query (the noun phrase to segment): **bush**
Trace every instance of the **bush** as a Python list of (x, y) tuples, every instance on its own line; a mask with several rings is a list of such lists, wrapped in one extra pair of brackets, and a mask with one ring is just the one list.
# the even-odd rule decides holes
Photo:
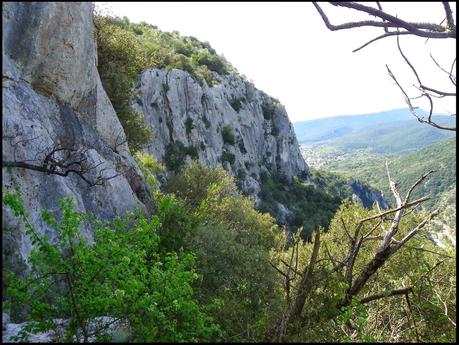
[(265, 120), (271, 120), (274, 113), (275, 109), (271, 103), (271, 105), (263, 104), (262, 105), (262, 110), (263, 116)]
[(191, 206), (191, 211), (195, 218), (196, 226), (188, 235), (184, 244), (186, 250), (197, 254), (197, 270), (204, 277), (196, 290), (196, 296), (201, 303), (216, 302), (218, 307), (211, 310), (211, 314), (220, 325), (223, 333), (223, 341), (260, 341), (268, 315), (277, 314), (278, 289), (276, 273), (269, 264), (269, 254), (275, 243), (278, 229), (269, 215), (262, 215), (253, 209), (253, 200), (240, 196), (233, 178), (221, 168), (209, 169), (196, 162), (187, 166), (165, 186), (164, 190), (177, 196)]
[(194, 146), (187, 146), (189, 147), (185, 147), (185, 154), (188, 155), (194, 160), (198, 159), (199, 157), (198, 151), (196, 147)]
[(157, 190), (157, 185), (156, 176), (164, 171), (164, 166), (153, 156), (147, 153), (136, 152), (134, 156), (139, 164), (139, 166), (147, 182), (153, 190)]
[(245, 179), (246, 175), (247, 175), (246, 170), (242, 169), (244, 168), (239, 168), (237, 171), (237, 175), (238, 179), (242, 180)]
[(186, 156), (184, 144), (178, 141), (168, 144), (166, 148), (165, 153), (164, 161), (167, 168), (172, 171), (178, 172), (182, 165), (184, 164)]
[(210, 124), (211, 126), (210, 122), (206, 116), (207, 115), (203, 115), (202, 118), (203, 121), (205, 125), (206, 129), (210, 128)]
[(233, 98), (229, 101), (229, 102), (232, 108), (237, 112), (242, 108), (242, 104), (241, 99)]
[(277, 204), (279, 202), (285, 205), (289, 210), (293, 212), (293, 218), (287, 220), (287, 225), (291, 226), (294, 228), (303, 227), (302, 236), (304, 240), (309, 240), (312, 232), (320, 226), (327, 227), (343, 199), (338, 196), (329, 194), (323, 190), (324, 187), (319, 188), (312, 185), (307, 185), (295, 178), (290, 184), (283, 175), (275, 174), (269, 176), (264, 170), (261, 174), (261, 190), (259, 196), (261, 200), (259, 209), (264, 212), (269, 212), (273, 217), (277, 217), (279, 212)]
[[(21, 279), (9, 274), (6, 294), (8, 302), (3, 308), (26, 307), (30, 310), (27, 326), (19, 333), (19, 339), (26, 340), (28, 332), (36, 333), (55, 329), (54, 318), (63, 318), (69, 321), (61, 342), (88, 342), (93, 335), (99, 340), (109, 341), (110, 337), (106, 334), (109, 321), (102, 321), (96, 330), (89, 330), (88, 323), (101, 316), (117, 319), (128, 327), (130, 342), (147, 342), (212, 341), (217, 334), (219, 328), (202, 311), (200, 306), (193, 298), (192, 282), (199, 278), (193, 268), (194, 256), (186, 255), (179, 259), (175, 253), (160, 256), (158, 250), (159, 238), (156, 233), (159, 223), (158, 217), (153, 217), (150, 222), (140, 213), (126, 215), (123, 219), (119, 218), (112, 223), (99, 221), (88, 215), (74, 211), (74, 201), (68, 197), (59, 202), (61, 218), (57, 220), (49, 210), (42, 211), (42, 218), (57, 234), (55, 243), (50, 242), (47, 236), (42, 236), (28, 220), (19, 194), (8, 193), (3, 196), (3, 201), (25, 225), (27, 234), (35, 246), (30, 256), (31, 274)], [(94, 242), (91, 246), (81, 234), (81, 227), (92, 223), (94, 230)]]
[(164, 162), (167, 168), (172, 171), (178, 172), (185, 162), (186, 155), (189, 155), (193, 159), (199, 159), (198, 151), (196, 147), (192, 146), (185, 147), (180, 141), (176, 141), (167, 145), (165, 152)]
[(222, 134), (223, 142), (226, 144), (234, 145), (235, 143), (235, 138), (231, 127), (227, 125), (228, 126), (224, 126), (222, 130)]
[(160, 222), (160, 226), (158, 230), (158, 234), (160, 237), (160, 244), (159, 248), (162, 253), (169, 253), (176, 252), (182, 255), (186, 242), (192, 231), (195, 225), (191, 213), (189, 206), (183, 200), (176, 198), (173, 194), (167, 195), (158, 194), (156, 199), (158, 204), (157, 215)]
[(193, 123), (193, 119), (189, 117), (188, 117), (185, 122), (186, 134), (189, 136), (193, 128), (194, 128)]
[(216, 184), (223, 186), (223, 193), (229, 194), (234, 193), (237, 189), (231, 176), (230, 176), (220, 167), (210, 169), (195, 161), (185, 167), (180, 173), (175, 176), (163, 187), (163, 191), (167, 193), (173, 193), (180, 198), (184, 200), (193, 208), (197, 208), (206, 197), (209, 189), (211, 185)]
[(235, 155), (229, 152), (226, 152), (226, 151), (222, 153), (221, 157), (221, 161), (223, 162), (227, 161), (228, 162), (232, 165), (234, 164), (235, 160)]
[(209, 53), (208, 48), (200, 51), (192, 56), (192, 61), (198, 65), (203, 65), (209, 68), (209, 70), (213, 71), (221, 75), (229, 74), (227, 69), (226, 65), (222, 58), (217, 55)]
[(144, 67), (146, 63), (141, 46), (133, 33), (127, 32), (114, 25), (112, 21), (107, 18), (97, 16), (94, 18), (95, 24), (98, 50), (98, 70), (102, 83), (124, 129), (128, 142), (129, 147), (134, 151), (138, 151), (144, 147), (152, 138), (152, 134), (151, 130), (143, 121), (143, 115), (140, 113), (134, 113), (131, 107), (130, 101), (133, 95), (132, 89), (138, 80), (138, 75)]

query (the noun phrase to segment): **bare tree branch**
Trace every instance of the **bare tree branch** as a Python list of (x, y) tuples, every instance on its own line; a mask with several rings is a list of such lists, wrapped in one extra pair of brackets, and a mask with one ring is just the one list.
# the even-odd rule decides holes
[(455, 30), (455, 25), (452, 13), (450, 6), (448, 2), (442, 2), (443, 5), (445, 10), (448, 27), (449, 30)]
[[(87, 176), (89, 172), (97, 171), (97, 168), (103, 164), (102, 162), (92, 164), (88, 164), (88, 160), (87, 153), (89, 149), (83, 147), (78, 149), (73, 145), (61, 145), (55, 142), (52, 146), (39, 151), (33, 159), (17, 159), (16, 152), (19, 144), (27, 143), (38, 138), (22, 138), (18, 141), (14, 141), (18, 136), (13, 136), (5, 133), (2, 137), (3, 140), (7, 140), (9, 144), (13, 149), (13, 161), (2, 159), (2, 168), (19, 168), (31, 170), (65, 177), (72, 173), (78, 176), (90, 186), (103, 185), (105, 182), (120, 175), (118, 174), (106, 177), (104, 173), (108, 168), (100, 169), (95, 177), (91, 179)], [(38, 154), (43, 154), (44, 156), (41, 160)], [(23, 133), (18, 133), (20, 138)], [(35, 162), (35, 164), (28, 163)]]
[(401, 19), (391, 15), (379, 9), (374, 8), (357, 3), (349, 2), (330, 2), (333, 6), (345, 7), (377, 17), (384, 21), (375, 21), (371, 20), (352, 22), (336, 25), (331, 24), (328, 18), (317, 2), (312, 2), (315, 7), (321, 16), (328, 29), (332, 31), (362, 27), (366, 26), (388, 28), (403, 28), (408, 32), (417, 36), (435, 38), (456, 38), (455, 25), (451, 31), (441, 25), (430, 23), (419, 23), (407, 22)]
[(411, 291), (413, 287), (403, 287), (401, 288), (382, 292), (369, 296), (365, 297), (360, 300), (360, 303), (364, 304), (373, 301), (383, 298), (388, 297), (399, 295), (405, 295)]
[[(412, 104), (410, 99), (407, 94), (398, 81), (388, 66), (386, 64), (386, 67), (390, 76), (394, 81), (397, 85), (403, 94), (406, 102), (412, 115), (421, 123), (425, 123), (437, 128), (452, 131), (456, 131), (456, 127), (451, 127), (440, 125), (428, 119), (426, 119), (422, 116), (416, 113), (415, 108)], [(430, 118), (431, 117), (432, 111), (432, 106), (431, 109), (429, 113)]]
[[(417, 113), (411, 101), (414, 98), (410, 98), (387, 66), (390, 76), (396, 83), (402, 92), (411, 113), (419, 122), (424, 123), (439, 129), (445, 130), (456, 131), (456, 127), (450, 126), (442, 125), (432, 120), (434, 105), (433, 98), (456, 97), (456, 91), (447, 91), (423, 84), (419, 74), (402, 50), (400, 46), (399, 37), (402, 35), (412, 35), (434, 39), (451, 38), (456, 39), (456, 27), (451, 9), (448, 2), (442, 2), (446, 16), (444, 20), (439, 24), (431, 23), (419, 23), (407, 21), (392, 15), (384, 11), (380, 3), (376, 2), (378, 9), (355, 2), (329, 2), (334, 6), (348, 8), (377, 18), (381, 20), (365, 20), (352, 22), (336, 25), (332, 24), (327, 16), (321, 7), (317, 2), (312, 2), (328, 29), (332, 31), (347, 29), (366, 27), (382, 27), (385, 33), (370, 40), (359, 47), (353, 50), (353, 52), (359, 51), (372, 43), (387, 37), (396, 36), (397, 40), (397, 46), (400, 54), (413, 73), (417, 81), (418, 85), (413, 85), (422, 93), (418, 98), (426, 98), (430, 107), (427, 118), (425, 118)], [(456, 78), (453, 72), (456, 59), (454, 59), (449, 72), (442, 68), (431, 55), (432, 61), (443, 71), (448, 74), (450, 80), (454, 87), (456, 86)], [(390, 31), (393, 27), (396, 31)]]

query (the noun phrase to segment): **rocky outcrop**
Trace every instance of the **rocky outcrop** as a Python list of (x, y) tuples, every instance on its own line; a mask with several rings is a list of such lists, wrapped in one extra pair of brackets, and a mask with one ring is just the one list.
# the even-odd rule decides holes
[[(91, 186), (73, 172), (65, 177), (22, 168), (3, 168), (2, 188), (15, 188), (21, 190), (31, 222), (40, 230), (48, 233), (52, 239), (53, 234), (41, 221), (39, 213), (43, 208), (56, 209), (58, 199), (70, 194), (74, 196), (79, 210), (94, 213), (99, 219), (110, 219), (138, 206), (143, 207), (149, 200), (149, 189), (126, 144), (118, 145), (125, 133), (101, 84), (95, 63), (96, 55), (93, 26), (93, 9), (91, 3), (27, 2), (7, 2), (3, 6), (3, 55), (2, 78), (3, 88), (2, 147), (3, 161), (20, 162), (41, 166), (47, 154), (55, 147), (67, 147), (81, 152), (86, 164), (90, 168), (86, 175), (89, 180), (94, 180), (97, 176), (112, 177), (99, 186)], [(3, 211), (3, 259), (17, 270), (19, 261), (26, 259), (30, 252), (31, 245), (20, 226), (7, 207)], [(87, 236), (92, 236), (88, 229)]]
[(256, 197), (260, 189), (260, 174), (264, 172), (283, 174), (289, 179), (308, 169), (306, 164), (300, 153), (296, 138), (284, 107), (278, 101), (255, 88), (253, 84), (236, 75), (222, 76), (214, 73), (217, 84), (210, 87), (205, 82), (201, 85), (185, 71), (174, 69), (148, 69), (143, 72), (139, 83), (136, 88), (133, 106), (134, 110), (143, 112), (145, 122), (153, 129), (155, 137), (146, 150), (161, 161), (167, 164), (173, 149), (183, 145), (184, 162), (189, 162), (193, 156), (208, 167), (222, 166), (233, 175), (238, 177), (240, 185), (245, 192)]
[[(51, 331), (33, 333), (25, 332), (27, 335), (25, 339), (17, 338), (22, 330), (23, 333), (28, 324), (27, 322), (17, 323), (11, 323), (8, 314), (2, 312), (2, 343), (13, 343), (26, 341), (32, 343), (46, 343), (61, 342), (65, 339), (64, 336), (69, 324), (68, 320), (60, 319), (54, 319), (53, 321), (55, 330)], [(126, 342), (128, 339), (127, 326), (122, 322), (110, 317), (104, 316), (106, 317), (98, 317), (89, 321), (88, 324), (88, 330), (90, 334), (92, 334), (99, 330), (103, 329), (105, 334), (111, 338), (112, 342)], [(96, 342), (97, 338), (93, 335), (88, 338), (88, 342)], [(74, 337), (72, 342), (77, 342), (76, 336)]]
[(379, 207), (383, 209), (387, 209), (389, 207), (387, 202), (384, 197), (382, 192), (369, 186), (364, 184), (357, 180), (349, 179), (348, 184), (351, 188), (353, 193), (352, 196), (352, 201), (355, 203), (360, 204), (366, 208), (371, 209), (374, 203), (378, 203)]

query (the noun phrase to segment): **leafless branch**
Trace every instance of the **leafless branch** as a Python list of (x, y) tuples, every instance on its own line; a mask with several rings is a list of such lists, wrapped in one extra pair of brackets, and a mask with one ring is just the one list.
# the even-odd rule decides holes
[[(88, 158), (87, 154), (89, 149), (84, 147), (77, 149), (75, 145), (62, 145), (55, 142), (51, 147), (47, 147), (38, 151), (35, 155), (34, 159), (25, 159), (27, 158), (18, 159), (16, 153), (18, 146), (39, 138), (30, 138), (22, 137), (22, 132), (15, 136), (7, 134), (2, 135), (2, 140), (7, 140), (9, 145), (13, 148), (12, 160), (2, 159), (2, 168), (20, 168), (25, 169), (66, 177), (71, 173), (78, 176), (90, 186), (103, 185), (105, 182), (120, 175), (118, 174), (108, 176), (104, 175), (107, 168), (96, 169), (103, 164), (102, 162), (91, 164), (88, 163)], [(98, 170), (97, 175), (93, 178), (89, 178), (88, 174)], [(19, 137), (19, 140), (14, 140)]]
[(381, 19), (382, 21), (367, 20), (363, 21), (351, 22), (337, 25), (333, 25), (317, 2), (313, 2), (313, 4), (321, 16), (327, 28), (332, 31), (362, 27), (368, 26), (372, 27), (393, 28), (402, 28), (414, 35), (422, 37), (437, 38), (455, 38), (456, 36), (455, 26), (450, 30), (443, 26), (431, 23), (420, 23), (408, 22), (387, 13), (379, 9), (374, 8), (357, 3), (351, 2), (330, 2), (333, 6), (345, 7), (374, 16)]
[[(413, 65), (401, 49), (399, 39), (403, 35), (413, 35), (433, 39), (456, 38), (456, 27), (451, 9), (448, 2), (442, 2), (446, 17), (440, 24), (432, 23), (419, 23), (407, 21), (392, 15), (384, 11), (380, 3), (376, 2), (377, 8), (375, 8), (354, 2), (329, 2), (334, 6), (348, 8), (381, 20), (365, 20), (352, 22), (336, 25), (332, 24), (327, 16), (321, 7), (317, 2), (312, 2), (328, 29), (332, 31), (347, 29), (366, 27), (380, 27), (384, 29), (384, 33), (370, 40), (359, 47), (353, 50), (353, 52), (359, 51), (372, 43), (387, 37), (396, 36), (397, 40), (397, 46), (400, 54), (413, 73), (419, 85), (413, 85), (422, 93), (418, 98), (425, 98), (429, 103), (429, 114), (426, 118), (418, 114), (411, 101), (414, 98), (410, 98), (387, 66), (390, 76), (396, 83), (402, 92), (411, 113), (419, 122), (424, 123), (439, 129), (445, 130), (456, 131), (456, 126), (450, 126), (442, 125), (432, 120), (434, 105), (433, 98), (456, 97), (456, 91), (439, 90), (437, 87), (428, 86), (422, 83), (420, 76)], [(449, 72), (442, 68), (435, 59), (431, 55), (432, 61), (443, 71), (448, 74), (450, 80), (454, 87), (456, 86), (456, 78), (453, 72), (456, 59), (454, 59)], [(388, 29), (395, 29), (393, 32)]]
[(450, 71), (448, 71), (441, 66), (440, 65), (436, 60), (430, 52), (430, 56), (433, 61), (440, 70), (447, 74), (450, 80), (455, 87), (456, 85), (456, 79), (453, 73), (454, 66), (456, 59), (455, 57), (454, 59), (451, 66)]
[(449, 31), (450, 30), (455, 30), (455, 25), (451, 9), (448, 2), (442, 2), (443, 5), (445, 10), (446, 18)]
[(382, 292), (374, 294), (370, 296), (365, 297), (360, 300), (360, 303), (364, 304), (373, 301), (386, 297), (389, 297), (399, 295), (405, 295), (409, 293), (412, 289), (412, 287), (403, 287), (401, 288)]
[[(452, 131), (456, 131), (456, 127), (450, 127), (437, 124), (439, 123), (432, 122), (429, 118), (427, 119), (417, 113), (415, 109), (416, 109), (411, 102), (411, 101), (406, 92), (400, 84), (388, 66), (386, 65), (389, 75), (394, 81), (397, 85), (403, 94), (405, 98), (405, 101), (407, 104), (411, 113), (419, 122), (428, 124), (434, 127), (441, 129)], [(431, 108), (429, 112), (430, 119), (433, 111), (432, 106), (431, 104)]]
[(370, 44), (381, 39), (392, 36), (408, 35), (412, 35), (412, 33), (410, 32), (395, 32), (391, 31), (393, 32), (386, 32), (386, 33), (375, 38), (367, 42), (361, 46), (357, 48), (352, 51), (354, 53), (364, 48)]

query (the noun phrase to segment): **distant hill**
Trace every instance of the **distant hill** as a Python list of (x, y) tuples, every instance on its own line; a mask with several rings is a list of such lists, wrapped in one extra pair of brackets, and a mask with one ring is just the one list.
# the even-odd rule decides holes
[(380, 156), (366, 157), (362, 159), (357, 155), (352, 158), (350, 157), (344, 160), (333, 160), (324, 165), (324, 169), (367, 182), (372, 186), (382, 190), (389, 201), (393, 198), (388, 185), (385, 167), (385, 160), (388, 160), (391, 176), (393, 180), (400, 183), (400, 190), (402, 194), (406, 193), (408, 187), (421, 176), (430, 170), (436, 170), (426, 182), (414, 193), (413, 198), (430, 194), (433, 198), (424, 204), (424, 205), (430, 208), (438, 207), (438, 204), (444, 193), (448, 192), (456, 188), (456, 144), (455, 139), (448, 139), (443, 141), (429, 146), (416, 152), (402, 155), (387, 157)]
[[(373, 153), (382, 154), (404, 153), (416, 150), (451, 137), (455, 136), (454, 132), (440, 130), (428, 125), (419, 123), (410, 113), (408, 109), (397, 109), (388, 111), (371, 114), (340, 116), (293, 123), (294, 129), (299, 143), (324, 146), (331, 146), (344, 152), (362, 149), (367, 149)], [(438, 114), (435, 118), (438, 122), (451, 125), (455, 123), (455, 118)]]
[[(385, 167), (385, 162), (387, 158), (392, 179), (399, 184), (399, 190), (403, 196), (409, 187), (422, 175), (431, 170), (436, 170), (413, 194), (412, 200), (423, 196), (430, 195), (431, 199), (422, 204), (422, 208), (429, 210), (439, 209), (439, 214), (427, 228), (434, 241), (441, 246), (448, 242), (455, 243), (456, 223), (456, 143), (454, 137), (428, 146), (415, 152), (404, 154), (381, 155), (361, 150), (356, 150), (343, 154), (336, 148), (329, 146), (322, 146), (312, 147), (308, 151), (304, 151), (305, 155), (315, 154), (315, 162), (320, 161), (322, 171), (330, 172), (362, 181), (382, 191), (387, 201), (394, 206), (395, 200), (389, 188)], [(406, 137), (407, 142), (411, 142), (411, 138)]]

